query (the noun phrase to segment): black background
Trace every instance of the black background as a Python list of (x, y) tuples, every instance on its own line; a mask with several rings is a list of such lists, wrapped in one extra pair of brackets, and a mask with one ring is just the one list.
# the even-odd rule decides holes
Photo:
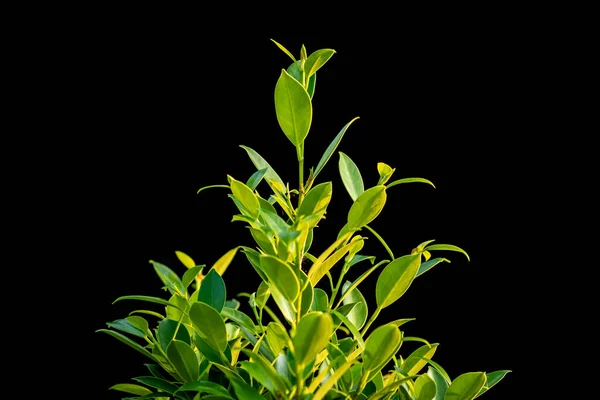
[[(535, 45), (506, 31), (463, 32), (458, 29), (418, 35), (264, 35), (193, 37), (157, 27), (151, 32), (107, 26), (69, 46), (74, 61), (63, 72), (69, 79), (74, 129), (83, 133), (65, 167), (74, 196), (67, 200), (72, 209), (82, 279), (87, 283), (85, 305), (92, 310), (78, 336), (94, 346), (84, 356), (93, 359), (91, 390), (102, 398), (121, 398), (107, 388), (146, 373), (143, 357), (114, 339), (93, 331), (143, 305), (131, 303), (110, 304), (119, 296), (129, 294), (166, 295), (148, 260), (160, 261), (181, 274), (185, 269), (175, 258), (175, 250), (185, 251), (199, 263), (211, 265), (224, 253), (237, 245), (253, 245), (243, 224), (230, 222), (235, 209), (223, 188), (195, 194), (204, 185), (226, 183), (227, 174), (244, 181), (256, 170), (239, 145), (247, 145), (258, 151), (293, 188), (298, 182), (294, 148), (278, 127), (272, 95), (280, 71), (291, 62), (269, 39), (273, 38), (297, 55), (303, 43), (309, 52), (327, 47), (338, 51), (318, 74), (312, 127), (306, 142), (306, 167), (315, 166), (330, 141), (347, 122), (357, 116), (338, 149), (356, 161), (367, 187), (377, 184), (377, 162), (384, 162), (397, 169), (393, 178), (422, 177), (433, 181), (437, 189), (421, 184), (400, 185), (389, 190), (387, 207), (371, 225), (385, 238), (397, 256), (409, 253), (417, 244), (430, 239), (459, 246), (471, 255), (471, 263), (459, 253), (437, 253), (452, 260), (417, 279), (404, 297), (380, 315), (379, 323), (399, 318), (417, 318), (405, 327), (405, 335), (422, 337), (440, 344), (435, 358), (453, 378), (464, 372), (509, 369), (514, 371), (484, 397), (488, 399), (515, 398), (517, 380), (522, 373), (517, 366), (518, 344), (523, 327), (519, 316), (524, 310), (519, 274), (526, 268), (522, 221), (527, 213), (521, 182), (528, 178), (519, 161), (528, 154), (520, 144), (530, 122), (532, 92), (536, 86)], [(326, 216), (315, 236), (313, 254), (327, 247), (345, 221), (351, 201), (340, 180), (335, 153), (319, 179), (333, 181), (333, 197)], [(259, 278), (242, 255), (238, 255), (225, 275), (229, 297), (255, 290)], [(386, 258), (385, 250), (371, 236), (362, 253)], [(376, 275), (363, 282), (361, 290), (373, 305)], [(406, 342), (401, 353), (406, 356), (415, 345)]]

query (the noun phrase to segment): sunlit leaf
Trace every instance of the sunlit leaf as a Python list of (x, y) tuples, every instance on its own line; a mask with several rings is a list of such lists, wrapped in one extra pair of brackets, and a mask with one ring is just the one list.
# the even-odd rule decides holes
[(262, 169), (267, 168), (267, 172), (265, 173), (264, 178), (269, 184), (269, 180), (273, 180), (279, 183), (283, 187), (285, 186), (284, 182), (265, 159), (253, 149), (247, 146), (240, 145), (247, 153), (252, 162), (258, 170)]
[(445, 400), (471, 400), (475, 398), (486, 383), (486, 374), (483, 372), (469, 372), (461, 375), (454, 379), (447, 391), (445, 396)]
[(372, 376), (383, 368), (389, 362), (399, 349), (402, 341), (402, 335), (399, 329), (392, 325), (387, 324), (376, 328), (369, 336), (365, 342), (365, 348), (363, 354), (363, 373)]
[(435, 343), (429, 346), (427, 345), (422, 346), (413, 351), (403, 362), (401, 368), (409, 375), (414, 375), (420, 372), (420, 371), (427, 363), (427, 359), (431, 359), (435, 353), (438, 345), (439, 344)]
[(233, 260), (239, 248), (240, 247), (235, 247), (227, 252), (216, 261), (212, 267), (218, 274), (222, 276)]
[(417, 274), (417, 277), (421, 275), (429, 270), (438, 264), (442, 262), (446, 262), (450, 263), (450, 260), (443, 258), (436, 258), (422, 263)]
[(281, 74), (277, 82), (275, 89), (275, 107), (277, 119), (281, 128), (290, 141), (297, 147), (301, 145), (304, 141), (309, 132), (312, 120), (312, 105), (310, 97), (308, 93), (304, 87), (286, 71), (282, 69)]
[(300, 289), (300, 284), (296, 275), (291, 266), (277, 258), (269, 255), (260, 256), (260, 265), (267, 276), (270, 284), (277, 288), (277, 289), (288, 301), (293, 302), (297, 299)]
[(204, 265), (200, 265), (192, 267), (185, 272), (182, 278), (182, 282), (183, 286), (187, 289), (189, 286), (202, 271), (204, 267)]
[(307, 193), (298, 210), (297, 215), (298, 217), (316, 214), (324, 214), (331, 199), (332, 193), (332, 182), (325, 182), (315, 186)]
[(332, 49), (321, 49), (312, 53), (306, 60), (304, 69), (307, 77), (309, 77), (318, 71), (336, 52)]
[(238, 326), (242, 326), (247, 329), (254, 334), (257, 334), (256, 326), (254, 324), (251, 318), (247, 315), (241, 311), (226, 307), (224, 307), (221, 312), (222, 316), (230, 319), (235, 322)]
[(171, 294), (177, 293), (181, 295), (185, 295), (186, 291), (179, 277), (176, 273), (166, 266), (160, 263), (150, 260), (150, 262), (153, 266), (157, 274), (163, 283), (168, 289)]
[(216, 350), (220, 352), (223, 352), (227, 346), (227, 333), (224, 321), (217, 310), (210, 306), (201, 302), (197, 302), (192, 305), (189, 312), (190, 319), (197, 333), (210, 345)]
[(354, 162), (343, 152), (339, 152), (340, 157), (339, 162), (339, 170), (343, 184), (354, 202), (364, 191), (364, 183), (360, 171)]
[(297, 61), (290, 51), (285, 48), (284, 46), (272, 39), (270, 39), (275, 45), (287, 55), (295, 62)]
[(425, 183), (430, 185), (435, 188), (435, 185), (430, 181), (426, 179), (422, 178), (404, 178), (395, 181), (387, 185), (388, 188), (404, 183)]
[(287, 391), (287, 387), (273, 366), (259, 354), (253, 353), (244, 349), (243, 352), (250, 357), (250, 361), (244, 361), (240, 363), (240, 367), (245, 370), (276, 397), (282, 397)]
[(184, 266), (189, 269), (194, 267), (197, 265), (193, 259), (188, 255), (185, 253), (181, 251), (175, 251), (177, 257)]
[(303, 316), (297, 326), (295, 334), (292, 340), (294, 348), (294, 356), (297, 364), (304, 365), (315, 359), (317, 355), (325, 348), (333, 331), (333, 321), (331, 317), (328, 313), (312, 312)]
[(394, 173), (395, 169), (386, 164), (380, 161), (377, 165), (378, 172), (380, 177), (378, 183), (378, 185), (385, 185), (390, 178), (393, 173)]
[[(390, 262), (387, 260), (383, 260), (366, 271), (362, 274), (353, 282), (349, 285), (344, 285), (342, 289), (342, 295), (338, 303), (338, 304), (342, 301), (356, 289), (358, 285), (362, 282), (374, 271), (379, 267), (384, 264)], [(364, 259), (370, 259), (370, 257)]]
[(240, 202), (243, 207), (243, 210), (248, 213), (248, 215), (254, 219), (258, 218), (258, 214), (260, 207), (259, 201), (252, 189), (251, 189), (243, 183), (229, 176), (228, 178), (231, 186), (231, 190), (234, 197)]
[(378, 278), (376, 286), (376, 300), (378, 307), (383, 308), (387, 307), (399, 299), (407, 290), (417, 274), (420, 264), (420, 254), (406, 255), (396, 259), (386, 266)]
[(426, 374), (422, 374), (417, 378), (415, 382), (415, 386), (414, 390), (416, 395), (416, 400), (434, 400), (436, 395), (436, 384), (432, 378)]
[(366, 190), (356, 199), (352, 205), (348, 214), (348, 230), (353, 231), (360, 229), (375, 219), (381, 212), (386, 202), (387, 197), (386, 193), (385, 186), (379, 185)]
[(120, 391), (126, 393), (138, 395), (142, 396), (148, 394), (152, 393), (152, 391), (142, 386), (134, 384), (125, 383), (123, 384), (117, 384), (110, 387), (109, 390), (113, 390)]
[(343, 137), (345, 133), (351, 124), (360, 117), (355, 117), (343, 127), (326, 149), (321, 158), (314, 171), (313, 178), (314, 180), (318, 176), (337, 148)]
[(484, 386), (480, 391), (475, 398), (477, 398), (494, 386), (501, 380), (509, 373), (513, 371), (507, 370), (500, 370), (498, 371), (493, 372), (489, 373), (486, 373), (486, 382)]
[(315, 288), (314, 291), (314, 299), (313, 303), (311, 307), (312, 311), (316, 311), (327, 312), (328, 310), (328, 302), (329, 304), (328, 294), (323, 290), (319, 288)]
[(426, 247), (425, 246), (425, 250), (430, 250), (428, 251), (437, 250), (442, 250), (459, 252), (465, 255), (466, 256), (468, 261), (470, 261), (470, 258), (468, 254), (464, 250), (457, 246), (448, 244), (434, 244)]
[[(348, 318), (356, 327), (359, 331), (363, 327), (367, 320), (368, 314), (368, 310), (367, 303), (364, 297), (360, 291), (356, 287), (350, 292), (345, 296), (343, 300), (343, 304), (358, 303), (347, 316)], [(347, 292), (352, 285), (352, 282), (346, 281), (342, 287), (342, 293)]]

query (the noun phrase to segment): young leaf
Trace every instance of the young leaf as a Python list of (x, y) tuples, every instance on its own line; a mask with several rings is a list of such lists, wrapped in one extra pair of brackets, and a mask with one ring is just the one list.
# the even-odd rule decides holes
[(185, 295), (186, 291), (181, 281), (176, 273), (166, 266), (157, 262), (150, 260), (150, 262), (153, 266), (157, 274), (163, 283), (167, 288), (171, 294), (176, 294)]
[(359, 117), (355, 117), (343, 127), (326, 149), (315, 169), (313, 175), (313, 181), (317, 177), (324, 167), (330, 158), (337, 148), (343, 137), (346, 131), (353, 122), (360, 118)]
[(377, 165), (378, 172), (380, 177), (378, 183), (378, 185), (385, 185), (395, 170), (395, 168), (392, 168), (388, 165), (380, 161)]
[(347, 229), (351, 231), (356, 231), (368, 224), (376, 218), (384, 207), (387, 198), (385, 186), (379, 185), (366, 190), (355, 200), (350, 209), (348, 216), (348, 220)]
[(445, 396), (445, 400), (470, 400), (474, 399), (486, 383), (486, 374), (483, 372), (473, 372), (469, 373), (466, 373), (459, 376), (454, 380), (448, 389)]
[(396, 259), (386, 266), (378, 278), (376, 286), (376, 301), (379, 308), (383, 308), (387, 307), (399, 299), (407, 290), (416, 276), (420, 265), (420, 254), (406, 255)]
[(470, 258), (468, 254), (464, 250), (457, 246), (448, 244), (434, 244), (425, 247), (424, 250), (429, 250), (427, 251), (436, 250), (443, 250), (459, 252), (465, 255), (468, 261), (470, 261)]
[(229, 177), (229, 179), (233, 196), (242, 204), (243, 208), (248, 214), (248, 215), (254, 219), (257, 219), (260, 206), (258, 199), (252, 189), (251, 189), (243, 183), (234, 179), (234, 178)]
[(250, 189), (254, 191), (269, 169), (266, 167), (261, 169), (260, 169), (253, 173), (246, 183), (246, 184)]
[(189, 312), (189, 316), (194, 328), (201, 338), (205, 340), (209, 345), (219, 352), (223, 353), (227, 345), (227, 333), (225, 323), (217, 310), (210, 306), (201, 302), (197, 302), (192, 305)]
[(260, 257), (260, 264), (262, 269), (268, 277), (269, 283), (275, 287), (288, 301), (293, 302), (297, 299), (300, 291), (300, 284), (298, 279), (292, 268), (288, 264), (273, 256), (264, 255)]
[(273, 180), (279, 183), (283, 188), (285, 185), (282, 180), (279, 176), (264, 158), (254, 150), (252, 148), (242, 145), (240, 145), (247, 153), (252, 162), (258, 170), (262, 169), (267, 168), (267, 172), (265, 173), (264, 178), (271, 185), (268, 180)]
[(449, 386), (448, 382), (444, 378), (439, 371), (435, 368), (430, 366), (428, 369), (427, 375), (431, 378), (435, 385), (436, 389), (435, 395), (432, 400), (444, 400), (446, 392)]
[(315, 73), (335, 54), (335, 50), (331, 49), (321, 49), (312, 53), (307, 59), (305, 63), (304, 69), (307, 77), (309, 77)]
[(185, 272), (182, 278), (182, 282), (183, 286), (187, 289), (189, 286), (202, 271), (204, 267), (204, 265), (200, 265), (192, 267)]
[(120, 391), (126, 393), (133, 394), (141, 396), (152, 393), (152, 391), (142, 386), (134, 384), (116, 384), (109, 388), (109, 390), (113, 390)]
[(402, 335), (399, 329), (392, 325), (387, 324), (379, 327), (374, 330), (367, 339), (365, 343), (365, 348), (363, 354), (363, 374), (367, 374), (372, 377), (374, 373), (379, 372), (392, 358), (398, 350), (402, 341)]
[(430, 185), (435, 188), (435, 185), (430, 181), (426, 179), (422, 178), (404, 178), (395, 181), (387, 185), (387, 189), (397, 185), (404, 183), (425, 183)]
[(295, 334), (292, 340), (294, 348), (294, 354), (295, 360), (298, 365), (305, 365), (314, 360), (321, 351), (324, 350), (333, 331), (333, 321), (331, 317), (328, 313), (312, 312), (303, 316), (297, 326)]
[(284, 46), (272, 39), (270, 39), (275, 45), (287, 55), (295, 62), (297, 61), (290, 51), (285, 48)]
[(343, 184), (354, 202), (364, 191), (364, 185), (362, 177), (358, 168), (354, 162), (343, 152), (339, 152), (340, 157), (339, 162), (339, 170)]
[(239, 247), (230, 250), (216, 261), (212, 268), (214, 270), (220, 275), (222, 276), (233, 260), (236, 254)]
[(501, 380), (509, 373), (512, 371), (508, 370), (500, 370), (491, 373), (487, 373), (486, 376), (486, 382), (484, 386), (480, 391), (475, 398), (477, 398), (494, 386)]
[(211, 269), (203, 280), (199, 290), (198, 301), (206, 303), (219, 312), (223, 309), (226, 299), (226, 289), (224, 280), (217, 272), (215, 269)]
[[(345, 296), (343, 300), (343, 304), (358, 303), (347, 316), (348, 318), (356, 327), (359, 331), (363, 327), (366, 322), (368, 315), (368, 309), (366, 301), (364, 297), (360, 291), (355, 287), (349, 294)], [(346, 281), (342, 288), (342, 293), (347, 292), (352, 285), (352, 282)]]
[(177, 340), (173, 340), (167, 349), (167, 357), (177, 372), (184, 380), (184, 382), (194, 382), (198, 379), (199, 367), (198, 359), (193, 349), (187, 343)]
[(436, 384), (432, 378), (426, 374), (422, 374), (416, 379), (415, 384), (414, 390), (416, 395), (416, 400), (434, 400), (436, 396)]
[(177, 257), (184, 266), (189, 269), (195, 267), (196, 265), (195, 261), (188, 255), (186, 253), (179, 251), (175, 251)]
[(275, 106), (277, 119), (281, 128), (290, 141), (298, 148), (304, 141), (309, 132), (312, 120), (312, 105), (310, 97), (305, 88), (285, 70), (282, 71), (275, 88)]

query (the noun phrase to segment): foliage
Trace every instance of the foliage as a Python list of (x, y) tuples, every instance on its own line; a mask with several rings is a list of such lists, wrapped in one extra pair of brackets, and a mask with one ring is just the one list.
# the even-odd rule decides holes
[[(401, 183), (434, 183), (422, 178), (391, 179), (396, 169), (384, 163), (378, 163), (379, 181), (366, 189), (359, 169), (349, 156), (339, 151), (338, 166), (342, 182), (353, 202), (335, 241), (320, 254), (311, 254), (311, 247), (319, 222), (325, 217), (332, 195), (332, 182), (317, 183), (317, 178), (335, 152), (345, 133), (356, 118), (345, 124), (324, 152), (319, 162), (304, 180), (304, 143), (311, 126), (317, 72), (336, 52), (331, 49), (317, 50), (309, 55), (303, 45), (298, 60), (282, 45), (274, 43), (292, 59), (291, 66), (281, 71), (274, 93), (276, 116), (282, 131), (295, 147), (299, 168), (299, 187), (291, 190), (264, 158), (251, 148), (242, 145), (256, 169), (245, 181), (227, 176), (227, 182), (199, 189), (224, 188), (239, 212), (232, 219), (246, 225), (256, 246), (237, 246), (226, 253), (209, 268), (181, 252), (176, 252), (186, 271), (180, 276), (173, 269), (154, 261), (150, 262), (169, 295), (168, 299), (138, 295), (123, 296), (115, 300), (145, 302), (161, 306), (161, 312), (139, 309), (99, 330), (117, 339), (149, 358), (148, 375), (133, 378), (133, 382), (114, 385), (111, 389), (126, 393), (126, 399), (295, 399), (370, 399), (467, 400), (477, 398), (501, 380), (509, 371), (465, 373), (453, 379), (433, 359), (438, 345), (419, 338), (405, 336), (402, 328), (411, 318), (400, 319), (372, 328), (381, 311), (403, 296), (417, 277), (448, 259), (431, 256), (439, 251), (466, 252), (457, 246), (426, 241), (414, 247), (411, 253), (396, 257), (386, 242), (370, 226), (385, 206), (389, 189)], [(239, 252), (263, 280), (255, 291), (245, 295), (251, 315), (240, 311), (240, 301), (228, 297), (223, 275)], [(370, 234), (380, 242), (390, 256), (387, 261), (359, 253)], [(376, 308), (370, 311), (359, 287), (368, 276), (378, 272), (375, 294)], [(400, 355), (402, 342), (417, 341), (425, 343), (409, 354)], [(358, 269), (363, 273), (354, 281), (346, 280), (349, 270)]]

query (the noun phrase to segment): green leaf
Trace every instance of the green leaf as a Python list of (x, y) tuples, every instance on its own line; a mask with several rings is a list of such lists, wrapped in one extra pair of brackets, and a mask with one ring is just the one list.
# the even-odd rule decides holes
[(224, 307), (221, 312), (222, 316), (230, 319), (236, 323), (239, 327), (244, 327), (254, 334), (258, 334), (256, 328), (251, 318), (247, 315), (241, 311), (226, 307)]
[(189, 344), (182, 341), (173, 340), (167, 349), (167, 357), (179, 375), (183, 378), (185, 382), (193, 382), (198, 380), (199, 368), (199, 363), (196, 354)]
[(186, 291), (178, 275), (166, 266), (157, 262), (150, 260), (150, 262), (153, 266), (157, 274), (163, 283), (167, 288), (171, 294), (179, 294), (183, 296), (185, 295)]
[(470, 258), (468, 254), (464, 250), (457, 246), (448, 244), (435, 244), (425, 247), (424, 250), (429, 250), (427, 251), (436, 250), (443, 250), (459, 252), (465, 255), (468, 261), (470, 261)]
[(435, 185), (430, 181), (426, 179), (422, 178), (404, 178), (395, 181), (387, 185), (387, 189), (397, 185), (404, 183), (425, 183), (430, 185), (435, 188)]
[(95, 332), (102, 332), (106, 333), (111, 336), (126, 344), (137, 351), (154, 361), (158, 362), (156, 358), (147, 350), (143, 347), (126, 336), (118, 332), (113, 331), (108, 329), (100, 329)]
[(264, 177), (268, 170), (268, 167), (265, 167), (254, 172), (251, 176), (246, 183), (246, 184), (250, 189), (254, 191), (260, 182)]
[(146, 319), (143, 318), (139, 316), (132, 316), (125, 318), (127, 321), (140, 330), (144, 332), (149, 332), (149, 325)]
[(356, 340), (359, 344), (361, 349), (364, 349), (365, 345), (363, 338), (359, 331), (349, 319), (344, 315), (336, 310), (332, 310), (331, 313), (341, 320), (348, 329), (352, 334), (355, 341)]
[(294, 348), (294, 356), (295, 360), (298, 365), (304, 365), (315, 360), (316, 356), (325, 348), (333, 331), (333, 319), (328, 313), (312, 312), (303, 316), (297, 326), (295, 334), (292, 340)]
[(435, 395), (432, 400), (444, 400), (445, 394), (449, 386), (448, 382), (445, 379), (439, 371), (435, 368), (430, 366), (428, 369), (427, 375), (431, 378), (435, 385), (436, 389)]
[(436, 396), (436, 384), (432, 378), (426, 374), (422, 374), (416, 379), (415, 384), (415, 388), (416, 400), (434, 400)]
[[(187, 314), (187, 311), (191, 302), (197, 301), (197, 291), (190, 296), (189, 301), (182, 297), (176, 294), (171, 296), (169, 303), (174, 305), (177, 307), (169, 306), (166, 307), (166, 317), (170, 319), (178, 321), (182, 319), (182, 323), (187, 324), (191, 324), (191, 323)], [(185, 312), (182, 310), (186, 310)]]
[(355, 121), (361, 117), (355, 117), (343, 127), (333, 140), (329, 145), (322, 156), (314, 171), (313, 180), (317, 177), (331, 157), (337, 148), (349, 126)]
[[(342, 289), (342, 295), (338, 303), (339, 304), (349, 295), (356, 289), (358, 285), (362, 282), (375, 270), (380, 266), (384, 264), (390, 262), (387, 260), (383, 260), (372, 267), (359, 276), (354, 282), (349, 285), (345, 285)], [(371, 259), (371, 257), (367, 257), (364, 259)], [(353, 261), (357, 258), (354, 256)], [(350, 265), (353, 265), (351, 261)]]
[(109, 390), (113, 390), (120, 391), (126, 393), (138, 395), (140, 395), (140, 396), (152, 393), (152, 391), (151, 391), (145, 387), (139, 385), (126, 383), (124, 384), (116, 384), (109, 388)]
[(370, 334), (365, 343), (365, 348), (363, 354), (363, 374), (367, 374), (372, 377), (374, 374), (379, 372), (389, 362), (399, 349), (402, 341), (402, 335), (399, 329), (392, 325), (387, 324), (377, 328)]
[(314, 288), (314, 299), (311, 308), (312, 311), (316, 311), (327, 312), (329, 309), (328, 303), (329, 304), (328, 294), (323, 290), (319, 288)]
[(203, 191), (207, 189), (216, 188), (223, 188), (230, 189), (230, 186), (228, 185), (216, 184), (218, 185), (211, 185), (205, 186), (201, 188), (197, 191), (197, 195), (198, 194)]
[(263, 357), (259, 354), (254, 353), (246, 349), (241, 350), (250, 358), (250, 361), (244, 361), (240, 363), (242, 369), (246, 370), (249, 374), (275, 396), (275, 398), (279, 398), (285, 395), (287, 391), (287, 388), (284, 382), (278, 374), (274, 367)]
[(486, 374), (483, 372), (472, 372), (470, 373), (466, 373), (459, 376), (454, 380), (448, 389), (445, 396), (445, 400), (473, 400), (486, 383)]
[(116, 299), (113, 304), (119, 301), (126, 300), (136, 300), (149, 302), (163, 305), (173, 307), (182, 311), (184, 311), (179, 305), (175, 304), (164, 299), (150, 296), (138, 295), (128, 295), (126, 296), (122, 296)]
[(225, 323), (217, 310), (210, 306), (201, 302), (197, 302), (192, 305), (189, 312), (189, 316), (194, 328), (201, 337), (211, 346), (216, 350), (222, 353), (227, 346), (227, 335)]
[(188, 255), (185, 253), (181, 251), (175, 251), (177, 257), (184, 266), (189, 269), (195, 267), (196, 265), (195, 261)]
[(274, 286), (288, 301), (293, 302), (297, 299), (300, 291), (300, 284), (298, 279), (291, 266), (288, 264), (273, 256), (265, 255), (260, 257), (261, 268), (267, 276), (270, 284)]
[(156, 317), (161, 320), (165, 318), (164, 317), (162, 314), (152, 311), (148, 310), (135, 310), (131, 312), (130, 311), (129, 315), (140, 314), (152, 315), (152, 316)]
[(218, 259), (212, 267), (218, 274), (222, 276), (233, 260), (239, 248), (240, 247), (235, 247), (226, 253)]
[(270, 322), (266, 328), (266, 340), (274, 355), (280, 354), (282, 350), (288, 346), (290, 342), (290, 339), (284, 327), (280, 324), (276, 322)]
[(394, 173), (395, 169), (386, 164), (380, 161), (377, 165), (378, 172), (380, 177), (378, 183), (378, 185), (384, 185), (390, 178), (393, 173)]
[(107, 325), (109, 327), (138, 337), (143, 338), (147, 336), (146, 331), (139, 328), (134, 325), (130, 322), (125, 319), (120, 319), (112, 322), (108, 322)]
[[(200, 381), (187, 383), (182, 386), (177, 390), (176, 394), (182, 392), (197, 392), (200, 394), (204, 393), (215, 396), (219, 396), (219, 398), (233, 399), (229, 393), (226, 388), (214, 382), (208, 381)], [(201, 398), (207, 398), (206, 396)]]
[(415, 320), (415, 318), (407, 318), (405, 319), (400, 319), (387, 323), (390, 324), (391, 324), (397, 327), (399, 327), (403, 325), (408, 322)]
[(439, 344), (435, 343), (429, 346), (425, 345), (418, 348), (406, 358), (402, 364), (402, 370), (406, 372), (407, 375), (416, 375), (427, 363), (427, 359), (431, 359), (435, 353), (438, 345)]
[[(303, 216), (307, 216), (315, 214), (325, 214), (327, 207), (331, 200), (332, 194), (332, 182), (325, 182), (315, 186), (307, 193), (298, 210), (297, 215), (298, 217)], [(316, 223), (312, 226), (316, 225)]]
[(231, 383), (237, 396), (239, 400), (265, 400), (253, 387), (242, 381), (232, 380)]
[(268, 180), (273, 180), (279, 183), (282, 187), (286, 187), (283, 181), (266, 160), (259, 154), (251, 148), (246, 146), (240, 145), (247, 153), (252, 162), (258, 170), (262, 169), (267, 168), (267, 172), (265, 173), (264, 178), (269, 184), (272, 188), (272, 184)]
[[(300, 70), (299, 66), (301, 62), (297, 61), (293, 63), (288, 67), (287, 72), (295, 79), (300, 83), (302, 83), (302, 74)], [(311, 100), (314, 94), (316, 85), (316, 74), (312, 74), (308, 79), (307, 90)]]
[[(356, 327), (359, 331), (363, 327), (366, 322), (368, 315), (368, 310), (367, 303), (364, 297), (360, 291), (356, 287), (349, 294), (345, 296), (343, 300), (343, 304), (358, 303), (347, 316), (348, 318)], [(353, 284), (347, 280), (342, 287), (342, 292), (347, 291)]]
[(248, 214), (248, 215), (254, 219), (257, 219), (260, 206), (258, 199), (252, 189), (251, 189), (243, 183), (234, 179), (233, 177), (228, 176), (229, 181), (231, 186), (231, 190), (234, 197), (242, 204), (243, 208)]
[(267, 283), (263, 280), (259, 285), (258, 290), (257, 288), (255, 300), (256, 304), (259, 309), (263, 309), (270, 295), (270, 291)]
[(353, 231), (360, 229), (375, 219), (384, 207), (387, 197), (384, 185), (378, 185), (365, 191), (355, 200), (350, 209), (348, 216), (348, 230)]
[(199, 352), (209, 361), (215, 364), (220, 365), (225, 364), (224, 359), (218, 352), (199, 335), (195, 332), (193, 337), (194, 343)]
[(225, 283), (222, 277), (218, 274), (216, 270), (211, 269), (202, 282), (199, 290), (198, 301), (206, 303), (219, 312), (223, 309), (226, 299), (226, 290)]
[(417, 277), (421, 275), (429, 270), (438, 264), (442, 262), (446, 262), (450, 263), (450, 260), (443, 258), (436, 258), (422, 263), (417, 274)]
[(152, 376), (145, 376), (141, 377), (132, 378), (132, 379), (143, 384), (163, 391), (169, 394), (173, 395), (178, 388), (175, 384), (170, 382), (163, 379)]
[[(341, 260), (356, 244), (351, 242), (341, 248), (331, 255), (327, 256), (329, 252), (336, 243), (342, 244), (347, 238), (343, 236), (342, 240), (338, 240), (328, 249), (314, 262), (309, 271), (308, 276), (314, 288), (317, 284), (337, 262)], [(327, 258), (322, 257), (326, 254)]]
[(364, 183), (360, 171), (354, 162), (343, 152), (339, 152), (340, 157), (339, 162), (339, 169), (342, 181), (345, 187), (354, 202), (364, 191)]
[(297, 61), (290, 51), (285, 48), (285, 47), (274, 40), (272, 39), (270, 39), (275, 45), (287, 55), (295, 62)]
[(204, 265), (200, 265), (192, 267), (185, 272), (182, 278), (182, 282), (183, 286), (187, 289), (189, 286), (202, 271), (204, 267)]
[(507, 370), (500, 370), (491, 373), (487, 373), (486, 376), (486, 382), (484, 386), (480, 391), (475, 398), (479, 397), (480, 396), (494, 386), (501, 380), (509, 373), (513, 371)]
[(162, 349), (166, 352), (174, 337), (178, 340), (186, 343), (191, 345), (191, 339), (188, 331), (186, 327), (177, 321), (170, 319), (164, 319), (159, 323), (156, 335), (159, 343)]
[(407, 290), (416, 276), (420, 265), (420, 254), (406, 255), (396, 259), (386, 266), (378, 278), (376, 286), (376, 301), (379, 308), (383, 308), (387, 307), (399, 299)]
[(282, 69), (281, 74), (277, 82), (275, 90), (275, 106), (277, 119), (281, 128), (290, 141), (297, 147), (301, 145), (304, 141), (309, 132), (312, 119), (312, 103), (309, 95), (304, 87), (286, 71)]
[[(402, 390), (401, 386), (405, 384), (406, 382), (415, 378), (415, 376), (409, 376), (411, 377), (406, 377), (392, 383), (386, 386), (379, 390), (370, 397), (369, 396), (369, 400), (381, 400), (385, 398), (390, 394), (394, 392), (400, 388)], [(400, 397), (396, 396), (390, 398), (392, 399), (397, 400), (405, 400), (411, 399), (408, 397)]]
[(321, 49), (312, 53), (307, 59), (304, 68), (307, 78), (314, 74), (335, 54), (335, 50), (331, 49)]

